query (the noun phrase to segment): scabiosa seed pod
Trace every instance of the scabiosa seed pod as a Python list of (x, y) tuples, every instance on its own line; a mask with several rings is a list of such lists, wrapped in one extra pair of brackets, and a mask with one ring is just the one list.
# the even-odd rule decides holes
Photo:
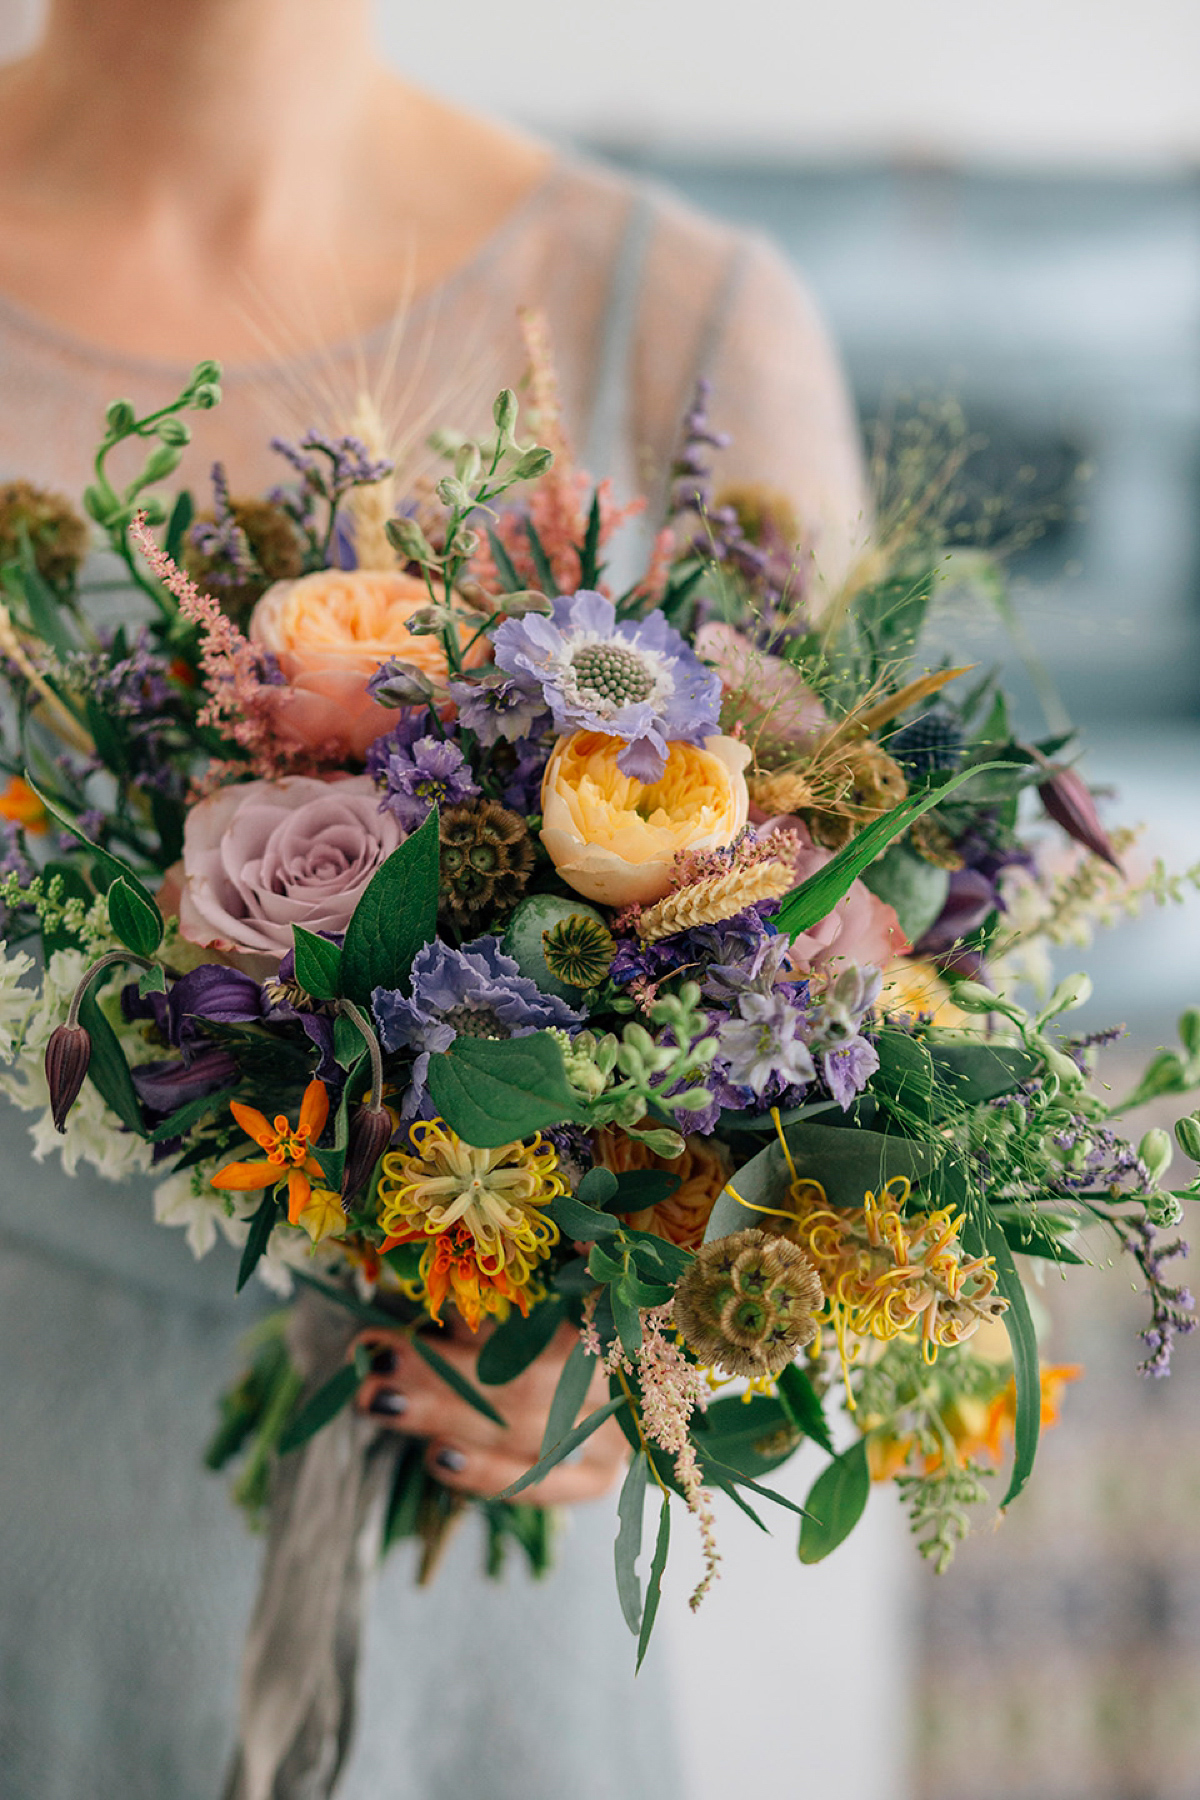
[(79, 1093), (88, 1070), (92, 1048), (89, 1032), (79, 1024), (66, 1023), (57, 1027), (50, 1037), (45, 1050), (45, 1069), (54, 1126), (59, 1133), (65, 1133), (67, 1116)]
[(816, 1316), (824, 1301), (819, 1279), (809, 1258), (791, 1242), (753, 1227), (701, 1246), (675, 1291), (674, 1319), (688, 1347), (703, 1365), (717, 1367), (733, 1377), (776, 1376), (818, 1332)]
[(526, 822), (517, 814), (491, 800), (479, 800), (446, 807), (440, 813), (440, 912), (460, 929), (469, 930), (487, 918), (511, 911), (524, 891), (536, 857)]
[(1072, 767), (1052, 770), (1047, 780), (1038, 785), (1038, 793), (1046, 814), (1072, 838), (1120, 872), (1120, 864), (1111, 842), (1099, 819), (1091, 793), (1081, 776)]
[(542, 948), (547, 968), (556, 980), (572, 987), (587, 989), (598, 986), (606, 976), (616, 954), (616, 940), (603, 923), (584, 914), (573, 914), (543, 933)]
[(349, 1124), (348, 1147), (341, 1193), (343, 1201), (352, 1201), (368, 1182), (380, 1158), (388, 1147), (395, 1128), (392, 1114), (384, 1107), (375, 1108), (362, 1104), (354, 1111)]

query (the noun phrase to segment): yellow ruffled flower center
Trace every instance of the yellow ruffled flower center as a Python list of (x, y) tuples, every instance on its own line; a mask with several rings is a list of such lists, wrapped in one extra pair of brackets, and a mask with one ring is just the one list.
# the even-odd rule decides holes
[(680, 742), (670, 742), (665, 770), (659, 780), (646, 785), (622, 773), (616, 762), (624, 741), (600, 733), (580, 731), (564, 745), (556, 772), (555, 789), (567, 802), (575, 830), (585, 844), (602, 844), (638, 863), (674, 851), (719, 830), (728, 817), (734, 798), (730, 773), (720, 759), (702, 747)]

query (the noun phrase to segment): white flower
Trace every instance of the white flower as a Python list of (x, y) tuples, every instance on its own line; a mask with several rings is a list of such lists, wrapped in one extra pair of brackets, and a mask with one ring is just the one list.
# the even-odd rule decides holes
[(195, 1258), (200, 1259), (210, 1252), (217, 1240), (218, 1231), (232, 1244), (238, 1247), (244, 1244), (249, 1228), (249, 1222), (231, 1215), (229, 1198), (211, 1187), (208, 1175), (197, 1167), (170, 1174), (155, 1190), (153, 1200), (155, 1221), (161, 1225), (185, 1229), (187, 1245)]
[(37, 999), (36, 991), (20, 985), (22, 978), (34, 968), (33, 959), (25, 953), (16, 951), (10, 952), (5, 941), (0, 940), (0, 1043), (0, 1059), (11, 1060), (23, 1033), (26, 1021)]

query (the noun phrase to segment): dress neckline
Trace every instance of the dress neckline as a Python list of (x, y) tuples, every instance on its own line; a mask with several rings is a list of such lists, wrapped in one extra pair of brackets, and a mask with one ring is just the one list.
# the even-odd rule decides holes
[[(556, 147), (540, 177), (463, 262), (403, 304), (404, 320), (415, 319), (436, 303), (442, 303), (493, 264), (556, 193), (575, 163), (568, 153)], [(95, 344), (32, 311), (0, 292), (0, 323), (98, 372), (179, 382), (186, 378), (193, 364), (117, 351)], [(223, 365), (222, 381), (227, 383), (256, 382), (286, 369), (300, 370), (367, 350), (388, 338), (395, 328), (394, 315), (357, 334), (299, 352)]]

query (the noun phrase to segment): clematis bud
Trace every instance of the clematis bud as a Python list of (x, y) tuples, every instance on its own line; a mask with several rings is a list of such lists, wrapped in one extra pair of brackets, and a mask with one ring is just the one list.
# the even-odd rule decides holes
[(1073, 768), (1065, 767), (1053, 770), (1048, 779), (1038, 785), (1038, 793), (1046, 814), (1072, 838), (1120, 872), (1120, 865), (1110, 840), (1099, 819), (1091, 793), (1081, 776)]
[(54, 1126), (59, 1133), (65, 1133), (66, 1118), (79, 1093), (88, 1070), (91, 1053), (90, 1035), (82, 1025), (69, 1023), (56, 1027), (47, 1044), (45, 1054), (45, 1069)]
[(366, 1184), (391, 1140), (395, 1127), (392, 1115), (386, 1108), (363, 1105), (356, 1109), (349, 1124), (348, 1147), (342, 1186), (342, 1200), (350, 1202)]

